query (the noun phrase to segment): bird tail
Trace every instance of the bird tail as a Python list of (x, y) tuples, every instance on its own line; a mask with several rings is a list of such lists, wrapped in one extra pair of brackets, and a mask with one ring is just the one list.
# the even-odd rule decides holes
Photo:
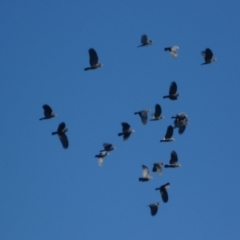
[(163, 96), (163, 98), (169, 98), (169, 96)]
[(134, 114), (139, 114), (139, 112), (135, 112)]
[(171, 51), (171, 48), (164, 48), (165, 51)]
[(160, 190), (160, 188), (156, 188), (155, 190)]
[(118, 133), (118, 136), (122, 136), (124, 134), (122, 133)]
[(83, 69), (86, 71), (92, 69), (89, 67)]
[(52, 135), (54, 135), (58, 134), (58, 132), (52, 132)]
[(47, 118), (45, 118), (41, 118), (38, 120), (43, 120)]
[(163, 167), (168, 168), (169, 168), (169, 165), (166, 165)]

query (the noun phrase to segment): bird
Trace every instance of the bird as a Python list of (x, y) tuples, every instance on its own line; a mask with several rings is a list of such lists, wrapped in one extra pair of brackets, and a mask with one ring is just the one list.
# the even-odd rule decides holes
[(169, 51), (172, 56), (172, 57), (176, 58), (178, 56), (178, 52), (176, 52), (180, 49), (179, 48), (178, 46), (171, 46), (173, 47), (168, 47), (164, 48), (165, 51)]
[(153, 166), (152, 172), (153, 170), (153, 172), (157, 172), (158, 175), (161, 175), (162, 173), (162, 165), (165, 165), (162, 163), (154, 163)]
[(149, 109), (145, 109), (147, 110), (142, 110), (134, 113), (134, 114), (138, 114), (140, 116), (141, 120), (144, 125), (147, 123), (148, 117), (148, 112), (152, 111)]
[(149, 169), (144, 165), (142, 165), (143, 175), (143, 177), (139, 178), (139, 181), (146, 182), (144, 181), (148, 181), (153, 178), (150, 176), (150, 174)]
[(151, 120), (149, 121), (154, 121), (159, 120), (164, 118), (165, 117), (161, 115), (162, 111), (161, 106), (158, 104), (156, 104), (155, 107), (155, 113), (153, 115)]
[(142, 44), (137, 47), (139, 47), (152, 45), (152, 43), (153, 43), (151, 39), (150, 41), (146, 34), (143, 34), (141, 37), (141, 42)]
[(67, 149), (69, 145), (68, 139), (65, 133), (69, 130), (66, 128), (66, 124), (63, 122), (59, 124), (57, 131), (53, 132), (52, 131), (52, 135), (58, 134), (60, 140), (64, 149)]
[(115, 145), (114, 147), (113, 144), (107, 143), (105, 143), (103, 144), (104, 150), (99, 151), (101, 152), (105, 151), (109, 151), (108, 152), (116, 149)]
[(134, 131), (135, 133), (135, 130), (133, 129), (131, 129), (129, 124), (125, 122), (123, 122), (121, 123), (122, 127), (122, 132), (117, 134), (119, 135), (117, 136), (123, 136), (123, 140), (127, 140)]
[(154, 216), (157, 214), (158, 210), (159, 202), (151, 204), (147, 205), (150, 207), (151, 215)]
[(45, 104), (41, 107), (44, 109), (44, 115), (45, 117), (39, 119), (39, 120), (43, 120), (52, 118), (58, 116), (54, 113), (53, 113), (52, 109), (49, 105)]
[(85, 71), (90, 70), (96, 69), (103, 66), (103, 64), (99, 63), (98, 62), (98, 56), (96, 52), (93, 48), (91, 48), (87, 51), (89, 52), (89, 56), (90, 60), (89, 59), (90, 65), (91, 67), (84, 68)]
[(179, 94), (178, 92), (177, 94), (177, 86), (176, 82), (172, 82), (169, 89), (169, 95), (163, 96), (163, 98), (169, 98), (171, 100), (177, 100), (180, 95)]
[(167, 189), (168, 188), (170, 187), (170, 183), (167, 183), (165, 184), (160, 187), (155, 189), (156, 190), (160, 190), (160, 192), (163, 202), (166, 203), (168, 202), (168, 197), (169, 199)]
[(182, 166), (178, 163), (178, 156), (176, 152), (174, 151), (171, 152), (171, 157), (169, 163), (170, 164), (165, 164), (165, 166), (163, 167), (168, 168), (174, 168)]
[(212, 49), (206, 48), (204, 52), (203, 50), (201, 53), (203, 55), (205, 62), (200, 65), (203, 65), (208, 64), (213, 62), (217, 60), (217, 59), (213, 57), (213, 52), (210, 50)]
[(103, 151), (98, 154), (94, 156), (97, 158), (98, 158), (98, 162), (99, 166), (102, 166), (104, 160), (104, 156), (105, 157), (109, 155), (108, 151)]
[(174, 128), (178, 128), (179, 135), (180, 134), (182, 134), (185, 130), (188, 125), (188, 116), (184, 113), (180, 113), (178, 114), (174, 117), (171, 117), (175, 119), (174, 122)]
[(174, 140), (176, 139), (172, 138), (173, 132), (173, 128), (170, 124), (167, 129), (167, 131), (164, 138), (161, 140), (159, 141), (162, 142), (167, 142), (176, 141)]

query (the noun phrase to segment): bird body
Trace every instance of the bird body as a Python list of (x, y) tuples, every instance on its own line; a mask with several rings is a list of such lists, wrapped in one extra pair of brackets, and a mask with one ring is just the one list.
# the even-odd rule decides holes
[(39, 119), (40, 120), (44, 120), (52, 118), (58, 116), (54, 113), (53, 112), (50, 106), (46, 104), (43, 105), (44, 113), (44, 117)]
[(169, 163), (170, 164), (165, 164), (165, 166), (163, 167), (168, 168), (174, 168), (182, 166), (178, 163), (178, 156), (176, 152), (174, 151), (171, 152), (171, 157)]
[(88, 52), (89, 52), (89, 58), (90, 58), (89, 62), (91, 67), (88, 67), (84, 69), (85, 71), (89, 70), (93, 70), (103, 66), (103, 64), (99, 63), (98, 62), (98, 56), (96, 52), (93, 48), (90, 48)]
[(147, 123), (148, 117), (148, 112), (150, 112), (150, 109), (145, 109), (147, 110), (142, 110), (134, 113), (134, 114), (138, 114), (140, 116), (141, 120), (144, 125)]
[(165, 184), (160, 187), (155, 189), (156, 190), (160, 190), (160, 194), (164, 203), (167, 203), (169, 198), (168, 195), (167, 189), (170, 187), (170, 183), (167, 183)]
[(123, 136), (123, 139), (124, 141), (128, 139), (133, 132), (135, 132), (135, 130), (130, 128), (130, 125), (128, 123), (124, 122), (121, 123), (122, 127), (122, 132), (117, 134), (119, 135), (117, 136)]
[(68, 131), (64, 122), (63, 122), (59, 124), (57, 131), (53, 132), (52, 131), (52, 135), (56, 135), (57, 134), (62, 144), (63, 148), (67, 149), (69, 145), (68, 139), (65, 133)]
[(141, 37), (141, 45), (137, 46), (139, 47), (148, 46), (152, 45), (152, 40), (149, 40), (149, 39), (146, 34), (143, 34)]
[(153, 178), (150, 176), (150, 174), (149, 169), (144, 165), (142, 165), (143, 175), (143, 177), (139, 178), (139, 181), (146, 182), (144, 181), (148, 181)]
[(180, 134), (182, 134), (185, 130), (188, 125), (188, 116), (184, 113), (180, 113), (178, 114), (174, 117), (171, 117), (175, 119), (174, 122), (174, 128), (178, 128), (179, 135)]
[(164, 118), (165, 117), (161, 115), (162, 111), (161, 106), (158, 104), (156, 104), (155, 107), (155, 112), (152, 117), (151, 121), (154, 121), (159, 120)]
[(203, 55), (205, 62), (200, 65), (202, 65), (209, 64), (217, 60), (217, 59), (213, 57), (213, 52), (210, 50), (212, 49), (206, 48), (204, 52), (203, 50), (201, 53)]
[(159, 202), (151, 204), (148, 205), (150, 208), (151, 215), (154, 216), (157, 214), (158, 210)]
[(169, 95), (163, 96), (163, 98), (169, 98), (171, 100), (177, 100), (179, 96), (179, 93), (177, 93), (177, 86), (176, 82), (172, 82), (169, 89)]
[(154, 162), (153, 167), (152, 171), (154, 172), (157, 172), (158, 175), (161, 175), (162, 173), (162, 167), (163, 163), (155, 163)]
[(171, 46), (173, 47), (168, 47), (164, 48), (165, 51), (169, 51), (172, 56), (172, 57), (176, 58), (178, 56), (178, 52), (176, 52), (180, 49), (179, 48), (178, 46)]
[(103, 162), (105, 157), (109, 155), (108, 151), (103, 151), (98, 154), (94, 156), (97, 158), (98, 158), (98, 162), (99, 166), (102, 166)]
[(105, 151), (109, 151), (108, 152), (116, 149), (117, 148), (113, 146), (113, 145), (109, 143), (105, 143), (103, 144), (104, 150), (99, 151), (101, 152)]
[(176, 141), (174, 140), (176, 139), (172, 138), (173, 132), (173, 128), (170, 124), (167, 129), (167, 131), (164, 138), (161, 140), (159, 141), (162, 142), (167, 142)]

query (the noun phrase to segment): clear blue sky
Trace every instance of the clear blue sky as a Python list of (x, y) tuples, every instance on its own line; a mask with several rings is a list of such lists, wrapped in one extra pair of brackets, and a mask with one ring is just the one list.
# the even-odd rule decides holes
[[(0, 5), (1, 32), (0, 37), (1, 136), (0, 141), (0, 240), (56, 240), (79, 239), (127, 240), (164, 239), (211, 240), (240, 239), (240, 220), (239, 141), (239, 81), (240, 77), (239, 46), (240, 34), (238, 29), (240, 2), (236, 0), (230, 1), (141, 1), (105, 1), (90, 0), (74, 1), (13, 1), (1, 0)], [(154, 174), (151, 182), (139, 183), (142, 163), (150, 168), (154, 162), (169, 161), (171, 150), (177, 151), (182, 167), (177, 169), (165, 169), (161, 178)], [(174, 132), (175, 141), (171, 143), (160, 143), (168, 125), (172, 124), (171, 116), (186, 111), (191, 122), (183, 135)], [(156, 102), (162, 106), (164, 119), (157, 122), (149, 122), (144, 127), (134, 112), (148, 108), (153, 110)], [(69, 149), (63, 149), (57, 137), (50, 135), (63, 120), (68, 126)], [(118, 148), (105, 159), (103, 166), (99, 167), (95, 156), (102, 148), (103, 142), (111, 142)], [(93, 71), (83, 71), (89, 64), (88, 51), (90, 47), (96, 49), (103, 67)], [(127, 121), (136, 131), (125, 143), (116, 135), (121, 129), (121, 121)], [(161, 97), (167, 94), (171, 81), (176, 81), (180, 95), (179, 101), (171, 101)], [(211, 48), (217, 61), (209, 65), (201, 66), (203, 59), (200, 53), (207, 47)], [(155, 188), (170, 181), (169, 202), (164, 204)], [(43, 116), (42, 104), (49, 104), (57, 114), (57, 118), (39, 122), (39, 118)], [(163, 49), (172, 45), (179, 45), (179, 57), (175, 60)], [(145, 48), (137, 48), (144, 33), (153, 41), (153, 45)], [(159, 213), (153, 218), (147, 205), (160, 201)]]

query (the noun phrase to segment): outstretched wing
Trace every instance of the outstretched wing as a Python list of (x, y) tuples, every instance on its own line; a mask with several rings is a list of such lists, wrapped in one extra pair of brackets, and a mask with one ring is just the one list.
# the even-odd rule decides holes
[(170, 95), (176, 94), (177, 90), (177, 86), (176, 82), (172, 82), (170, 86), (169, 92), (169, 96)]
[(150, 176), (149, 169), (144, 165), (142, 165), (143, 175), (144, 178), (148, 178)]
[(96, 52), (92, 47), (90, 50), (89, 48), (89, 52), (90, 64), (91, 66), (95, 66), (98, 62), (98, 57)]
[(155, 118), (161, 117), (160, 116), (162, 112), (161, 106), (158, 104), (156, 104), (155, 107), (155, 113), (154, 114)]
[(208, 48), (207, 48), (204, 53), (204, 58), (206, 62), (211, 60), (213, 56), (213, 55), (212, 51)]
[(146, 34), (143, 34), (141, 38), (141, 42), (142, 44), (146, 44), (148, 42), (148, 38)]
[(155, 204), (150, 204), (149, 206), (151, 211), (151, 215), (154, 216), (157, 214), (158, 210), (158, 205), (160, 204), (157, 203)]
[(171, 154), (170, 164), (176, 164), (178, 160), (178, 157), (176, 152), (174, 151), (172, 151)]
[(167, 129), (167, 131), (165, 137), (167, 139), (171, 138), (173, 134), (173, 128), (170, 124)]
[(140, 115), (142, 123), (145, 124), (147, 123), (148, 117), (148, 112), (146, 110), (142, 110), (144, 111), (141, 111), (139, 115)]
[(59, 138), (62, 144), (63, 148), (67, 149), (69, 145), (68, 139), (65, 133), (64, 133), (60, 135), (59, 134)]
[(179, 48), (178, 46), (172, 46), (171, 49), (170, 54), (171, 52), (171, 54), (175, 59), (178, 55), (178, 52), (177, 52)]
[(165, 184), (160, 187), (160, 192), (162, 199), (164, 203), (168, 202), (168, 193), (166, 189), (168, 188), (170, 184), (168, 183)]

